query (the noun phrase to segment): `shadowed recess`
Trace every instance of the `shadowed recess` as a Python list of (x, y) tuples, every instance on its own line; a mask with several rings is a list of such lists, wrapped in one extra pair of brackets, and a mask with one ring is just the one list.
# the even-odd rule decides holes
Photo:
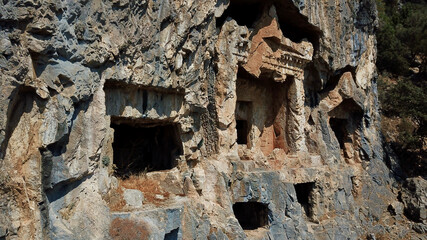
[(290, 0), (230, 0), (230, 4), (221, 17), (217, 19), (217, 27), (221, 27), (228, 18), (234, 19), (239, 25), (248, 27), (249, 28), (253, 28), (255, 22), (259, 19), (262, 14), (262, 11), (267, 7), (274, 5), (276, 8), (280, 26), (284, 36), (295, 42), (299, 42), (306, 37), (313, 45), (315, 49), (318, 49), (319, 39), (322, 34), (321, 30), (317, 27), (308, 22), (308, 18), (300, 13), (300, 8), (301, 10), (305, 7), (302, 5), (298, 7)]
[(238, 202), (233, 205), (233, 209), (235, 216), (239, 222), (239, 223), (244, 230), (254, 230), (258, 228), (263, 227), (268, 225), (268, 216), (269, 210), (267, 205), (262, 203), (256, 202)]
[(166, 234), (165, 235), (164, 240), (177, 240), (178, 238), (179, 228), (177, 228), (175, 229), (170, 232)]
[(179, 134), (178, 125), (170, 123), (165, 123), (160, 125), (144, 123), (146, 124), (125, 123), (121, 122), (117, 123), (112, 122), (111, 126), (114, 130), (113, 155), (116, 168), (115, 172), (118, 176), (125, 177), (131, 174), (142, 172), (158, 171), (171, 169), (176, 166), (176, 160), (182, 153), (182, 143)]
[(309, 183), (305, 183), (295, 184), (294, 186), (296, 193), (298, 202), (300, 203), (305, 212), (306, 216), (310, 217), (312, 214), (312, 200), (313, 190), (315, 186), (315, 182), (307, 182)]

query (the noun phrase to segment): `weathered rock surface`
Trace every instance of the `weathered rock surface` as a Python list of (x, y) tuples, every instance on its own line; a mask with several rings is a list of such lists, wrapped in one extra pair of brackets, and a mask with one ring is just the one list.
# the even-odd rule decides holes
[(426, 187), (427, 183), (425, 179), (421, 178), (410, 178), (405, 181), (404, 186), (401, 197), (403, 201), (407, 215), (415, 221), (419, 222), (426, 223), (427, 219), (427, 189)]
[(125, 191), (124, 189), (123, 197), (126, 202), (126, 204), (130, 206), (135, 208), (142, 207), (143, 199), (144, 201), (143, 194), (141, 191), (133, 189), (126, 189)]
[[(0, 3), (0, 239), (112, 239), (118, 233), (157, 239), (422, 239), (426, 231), (426, 180), (410, 178), (403, 183), (390, 163), (380, 135), (375, 67), (376, 51), (374, 34), (377, 22), (375, 1), (253, 0), (225, 0), (205, 1), (183, 0), (83, 0), (75, 1), (7, 0)], [(120, 221), (133, 224), (116, 225)]]

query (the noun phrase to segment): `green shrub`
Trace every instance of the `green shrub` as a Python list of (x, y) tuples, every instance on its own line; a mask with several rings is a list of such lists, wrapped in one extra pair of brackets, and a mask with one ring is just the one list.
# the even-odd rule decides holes
[(379, 83), (379, 97), (383, 116), (390, 123), (392, 122), (396, 124), (383, 124), (383, 130), (386, 135), (386, 139), (393, 147), (400, 159), (402, 167), (411, 175), (426, 175), (427, 162), (426, 152), (427, 134), (427, 128), (426, 124), (427, 116), (427, 0), (377, 0), (377, 6), (379, 18), (379, 28), (376, 34), (378, 51), (377, 66), (380, 72)]
[(102, 158), (102, 162), (105, 167), (108, 167), (110, 163), (110, 158), (107, 156), (103, 156)]
[(426, 1), (414, 0), (410, 1), (406, 1), (403, 5), (399, 4), (397, 0), (377, 0), (377, 4), (379, 19), (379, 28), (377, 32), (378, 54), (377, 65), (380, 71), (385, 71), (396, 74), (402, 75), (406, 75), (410, 74), (409, 67), (419, 67), (421, 72), (425, 72), (427, 68), (427, 5)]

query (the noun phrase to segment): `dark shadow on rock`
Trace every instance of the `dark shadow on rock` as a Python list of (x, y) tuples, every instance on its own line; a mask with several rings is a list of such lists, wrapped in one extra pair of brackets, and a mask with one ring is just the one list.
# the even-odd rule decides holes
[(89, 174), (79, 179), (70, 179), (66, 181), (61, 182), (57, 184), (52, 188), (45, 191), (46, 196), (49, 203), (55, 202), (57, 200), (62, 198), (66, 195), (71, 191), (76, 188), (93, 175)]
[[(42, 181), (43, 189), (47, 190), (52, 188), (52, 181), (51, 181), (54, 157), (56, 161), (63, 161), (61, 155), (67, 151), (67, 146), (69, 142), (69, 138), (75, 121), (80, 112), (86, 112), (91, 102), (93, 97), (91, 96), (88, 101), (83, 101), (74, 103), (74, 112), (71, 120), (71, 124), (68, 128), (68, 133), (63, 136), (57, 141), (49, 145), (45, 148), (41, 148), (40, 151), (42, 157), (41, 162), (42, 160), (41, 169)], [(71, 179), (66, 181), (68, 182), (76, 180)]]
[(8, 106), (6, 127), (5, 132), (5, 138), (0, 147), (0, 159), (3, 159), (5, 157), (7, 146), (8, 148), (9, 141), (23, 114), (26, 113), (31, 113), (33, 105), (33, 101), (35, 101), (36, 97), (35, 91), (31, 87), (19, 86), (11, 93), (11, 99)]
[(179, 228), (177, 228), (175, 229), (170, 232), (166, 234), (165, 235), (164, 240), (177, 240), (178, 238)]

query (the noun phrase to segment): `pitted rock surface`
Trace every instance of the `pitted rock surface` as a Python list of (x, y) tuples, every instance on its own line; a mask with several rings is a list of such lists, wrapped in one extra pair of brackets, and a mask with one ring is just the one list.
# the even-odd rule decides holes
[[(426, 227), (426, 182), (422, 179), (402, 180), (382, 141), (377, 93), (375, 32), (378, 22), (375, 1), (244, 0), (78, 0), (74, 1), (36, 0), (3, 0), (0, 6), (0, 239), (116, 239), (145, 237), (149, 239), (423, 239)], [(251, 216), (248, 225), (240, 216)], [(236, 203), (248, 206), (245, 213)]]

